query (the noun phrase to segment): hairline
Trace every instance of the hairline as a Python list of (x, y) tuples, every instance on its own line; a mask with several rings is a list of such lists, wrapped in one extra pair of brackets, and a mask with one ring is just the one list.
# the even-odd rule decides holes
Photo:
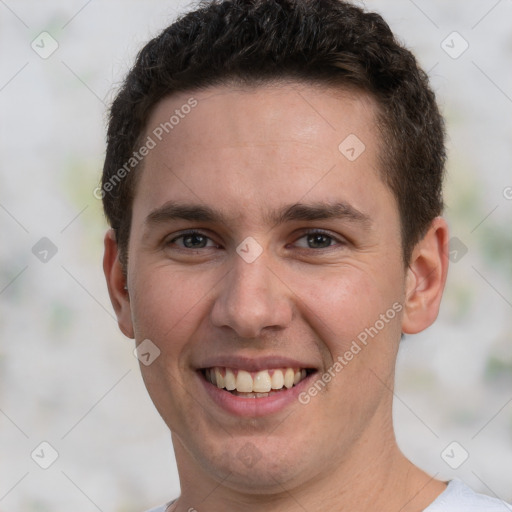
[[(229, 75), (221, 76), (195, 87), (187, 87), (179, 88), (163, 95), (151, 104), (145, 114), (145, 122), (132, 147), (133, 151), (140, 146), (148, 135), (149, 122), (155, 111), (164, 101), (183, 95), (189, 95), (217, 88), (224, 88), (229, 91), (253, 92), (264, 87), (283, 87), (296, 85), (333, 93), (341, 98), (362, 99), (369, 102), (372, 107), (375, 122), (374, 126), (377, 144), (376, 156), (377, 160), (376, 174), (390, 191), (393, 197), (398, 213), (400, 225), (402, 256), (404, 267), (408, 266), (411, 248), (406, 246), (405, 224), (402, 214), (399, 197), (391, 185), (389, 178), (389, 173), (384, 169), (395, 163), (392, 153), (386, 146), (392, 144), (394, 139), (386, 122), (386, 115), (384, 107), (377, 94), (360, 84), (352, 83), (344, 77), (336, 77), (333, 73), (332, 77), (303, 77), (283, 73), (282, 75), (268, 76), (249, 76)], [(132, 226), (133, 208), (139, 181), (144, 170), (145, 157), (127, 177), (128, 181), (129, 206), (126, 212), (129, 216), (125, 244), (121, 249), (124, 253), (122, 258), (126, 263), (127, 268), (129, 258), (128, 250)]]

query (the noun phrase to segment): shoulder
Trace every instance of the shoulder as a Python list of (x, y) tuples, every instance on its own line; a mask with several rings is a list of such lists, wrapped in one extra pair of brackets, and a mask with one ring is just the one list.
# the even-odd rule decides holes
[(166, 504), (158, 507), (156, 507), (146, 511), (144, 512), (166, 512), (168, 508), (174, 501), (171, 502)]
[(424, 512), (504, 512), (508, 511), (512, 512), (512, 506), (499, 499), (476, 493), (460, 480), (451, 480), (446, 489), (431, 505), (424, 510)]

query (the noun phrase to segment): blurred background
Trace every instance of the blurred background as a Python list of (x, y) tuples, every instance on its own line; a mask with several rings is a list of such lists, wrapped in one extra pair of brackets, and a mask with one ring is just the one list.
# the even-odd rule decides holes
[[(99, 181), (104, 155), (106, 109), (139, 48), (191, 5), (187, 1), (135, 0), (0, 0), (0, 391), (0, 512), (93, 511), (139, 512), (178, 496), (179, 486), (170, 437), (146, 393), (133, 352), (133, 343), (118, 331), (102, 272), (102, 239), (107, 226), (94, 190)], [(403, 340), (398, 365), (394, 415), (398, 440), (405, 454), (439, 479), (459, 478), (478, 491), (512, 501), (512, 62), (512, 0), (367, 0), (366, 7), (381, 12), (401, 40), (413, 50), (431, 79), (447, 121), (449, 157), (445, 213), (451, 228), (449, 279), (439, 319), (429, 330)]]

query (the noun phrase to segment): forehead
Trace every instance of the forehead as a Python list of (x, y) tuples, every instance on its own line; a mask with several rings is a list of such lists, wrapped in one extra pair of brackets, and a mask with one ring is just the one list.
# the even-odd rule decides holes
[(376, 105), (370, 97), (361, 93), (293, 83), (240, 88), (220, 86), (200, 91), (173, 95), (161, 101), (153, 111), (147, 126), (145, 138), (153, 147), (145, 157), (134, 201), (134, 218), (137, 211), (142, 214), (171, 200), (207, 204), (223, 210), (235, 220), (249, 216), (262, 219), (269, 209), (275, 209), (285, 202), (289, 204), (308, 198), (312, 201), (348, 200), (360, 210), (364, 199), (386, 187), (381, 180), (378, 165), (379, 140), (375, 117)]
[[(207, 146), (223, 144), (227, 145), (269, 143), (271, 138), (276, 145), (292, 142), (316, 145), (324, 150), (332, 142), (336, 150), (338, 139), (350, 128), (364, 138), (374, 134), (376, 103), (370, 95), (359, 91), (304, 83), (282, 82), (253, 86), (218, 86), (195, 92), (174, 94), (160, 101), (153, 110), (148, 122), (147, 133), (170, 142)], [(215, 126), (222, 129), (211, 129)]]

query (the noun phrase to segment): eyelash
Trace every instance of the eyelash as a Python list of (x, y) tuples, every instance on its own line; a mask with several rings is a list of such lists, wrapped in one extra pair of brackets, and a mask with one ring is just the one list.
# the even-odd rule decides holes
[[(336, 242), (341, 246), (346, 245), (346, 241), (338, 239), (328, 232), (320, 229), (310, 229), (303, 233), (297, 240), (299, 240), (310, 235), (315, 235), (319, 234), (331, 239)], [(197, 230), (190, 230), (180, 234), (179, 236), (175, 237), (170, 240), (165, 242), (165, 247), (169, 246), (178, 240), (184, 238), (188, 236), (198, 235), (206, 238), (209, 240), (213, 240), (202, 232)], [(330, 245), (319, 249), (311, 248), (300, 248), (303, 250), (307, 250), (318, 251), (322, 250), (331, 249), (335, 246)], [(183, 247), (179, 247), (178, 250), (189, 251), (200, 250), (207, 249), (207, 247), (196, 249), (187, 248)]]

